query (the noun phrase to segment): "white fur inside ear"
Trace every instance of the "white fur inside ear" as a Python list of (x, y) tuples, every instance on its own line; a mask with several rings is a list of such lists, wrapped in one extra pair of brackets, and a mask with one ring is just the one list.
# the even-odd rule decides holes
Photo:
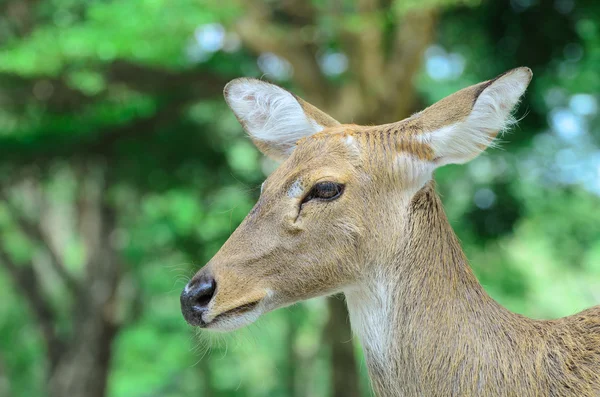
[(245, 79), (231, 81), (226, 88), (225, 93), (228, 104), (243, 124), (248, 133), (257, 140), (267, 143), (272, 143), (287, 151), (286, 155), (292, 151), (297, 141), (304, 137), (311, 135), (324, 129), (313, 120), (307, 117), (300, 104), (291, 93), (275, 85), (257, 80)]
[(483, 90), (477, 99), (470, 114), (464, 121), (443, 127), (437, 130), (421, 135), (420, 138), (431, 146), (438, 158), (438, 166), (450, 163), (464, 163), (474, 158), (487, 148), (494, 145), (494, 140), (498, 134), (504, 132), (517, 122), (511, 113), (526, 90), (531, 78), (531, 71), (527, 68), (518, 68), (500, 77)]

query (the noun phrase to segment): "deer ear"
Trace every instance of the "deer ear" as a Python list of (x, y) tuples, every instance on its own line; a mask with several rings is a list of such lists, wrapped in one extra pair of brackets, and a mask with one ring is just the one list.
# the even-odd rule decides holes
[(254, 79), (240, 78), (228, 83), (224, 90), (225, 99), (232, 110), (259, 150), (268, 156), (277, 160), (282, 160), (288, 157), (295, 147), (298, 140), (316, 133), (328, 127), (340, 124), (328, 115), (282, 88), (273, 84)]
[(423, 127), (423, 134), (418, 138), (430, 145), (434, 153), (436, 165), (440, 166), (450, 163), (464, 163), (475, 158), (489, 146), (493, 144), (495, 137), (516, 122), (512, 116), (512, 112), (527, 88), (532, 76), (531, 69), (524, 67), (520, 67), (509, 71), (491, 80), (461, 90), (439, 101), (419, 114)]

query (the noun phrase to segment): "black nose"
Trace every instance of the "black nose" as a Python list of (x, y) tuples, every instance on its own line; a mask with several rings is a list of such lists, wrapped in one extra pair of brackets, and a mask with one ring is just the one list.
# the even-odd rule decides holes
[(184, 317), (189, 324), (199, 326), (206, 325), (201, 315), (208, 310), (207, 309), (209, 303), (214, 295), (216, 287), (216, 283), (213, 277), (209, 273), (205, 273), (193, 278), (188, 284), (183, 291), (180, 298), (181, 308)]

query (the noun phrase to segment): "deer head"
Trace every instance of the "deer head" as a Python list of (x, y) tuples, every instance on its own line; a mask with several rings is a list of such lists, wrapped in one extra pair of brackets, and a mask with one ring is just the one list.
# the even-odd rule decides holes
[(512, 123), (511, 112), (528, 86), (532, 74), (529, 68), (517, 68), (488, 81), (460, 90), (405, 120), (381, 126), (362, 126), (342, 124), (291, 93), (275, 85), (252, 79), (235, 79), (225, 87), (225, 99), (258, 148), (266, 155), (283, 163), (265, 182), (257, 204), (210, 262), (193, 277), (181, 295), (182, 312), (190, 324), (216, 330), (230, 330), (253, 322), (263, 313), (298, 301), (349, 290), (381, 270), (379, 265), (394, 255), (403, 255), (398, 245), (411, 208), (411, 200), (431, 179), (435, 168), (451, 163), (464, 163), (476, 157), (492, 144), (496, 135)]

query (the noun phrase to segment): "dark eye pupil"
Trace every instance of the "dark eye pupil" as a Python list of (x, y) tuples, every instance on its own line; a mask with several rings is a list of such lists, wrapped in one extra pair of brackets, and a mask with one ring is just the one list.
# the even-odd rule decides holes
[(332, 182), (323, 182), (315, 185), (314, 190), (315, 196), (321, 198), (331, 198), (335, 196), (339, 193), (340, 189), (338, 185)]
[(320, 182), (315, 185), (308, 194), (303, 201), (303, 203), (315, 199), (328, 200), (332, 200), (338, 198), (342, 194), (344, 189), (344, 185), (332, 182)]

